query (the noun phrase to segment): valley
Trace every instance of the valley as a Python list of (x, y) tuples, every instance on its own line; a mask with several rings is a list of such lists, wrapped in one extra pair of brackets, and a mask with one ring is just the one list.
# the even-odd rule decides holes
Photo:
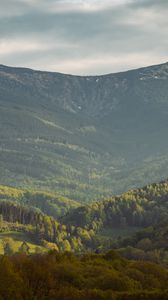
[(168, 265), (168, 184), (167, 124), (168, 104), (167, 98), (168, 89), (168, 63), (120, 73), (100, 76), (75, 76), (63, 74), (0, 66), (0, 246), (0, 267), (3, 271), (3, 276), (0, 276), (0, 299), (27, 300), (31, 299), (82, 300), (134, 300), (147, 299), (154, 300), (167, 299)]
[(132, 188), (140, 187), (148, 183), (157, 182), (168, 177), (167, 163), (168, 159), (167, 150), (168, 144), (166, 136), (168, 106), (167, 105), (168, 77), (168, 64), (166, 64), (139, 69), (121, 73), (98, 76), (74, 76), (57, 73), (44, 72), (21, 68), (12, 68), (1, 65), (0, 70), (0, 166), (0, 184), (9, 186), (54, 192), (81, 203), (87, 203), (99, 199), (124, 192)]
[(144, 259), (150, 259), (155, 262), (161, 262), (168, 263), (168, 228), (167, 220), (168, 218), (168, 181), (163, 181), (157, 184), (152, 184), (140, 189), (131, 190), (123, 194), (95, 202), (89, 205), (79, 205), (79, 203), (63, 198), (59, 198), (58, 195), (32, 191), (21, 190), (3, 186), (0, 187), (0, 213), (1, 219), (0, 230), (1, 234), (0, 236), (1, 244), (6, 234), (17, 244), (17, 238), (13, 234), (23, 237), (22, 241), (26, 241), (35, 245), (34, 248), (41, 249), (41, 251), (45, 251), (54, 249), (60, 252), (69, 251), (80, 254), (90, 251), (98, 253), (101, 253), (111, 249), (118, 249), (125, 257), (140, 259), (143, 254)]

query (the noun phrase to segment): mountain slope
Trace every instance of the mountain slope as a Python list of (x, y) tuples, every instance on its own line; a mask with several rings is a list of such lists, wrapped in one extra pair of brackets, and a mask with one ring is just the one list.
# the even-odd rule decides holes
[(103, 200), (104, 201), (95, 202), (90, 205), (81, 206), (67, 213), (63, 218), (64, 223), (91, 229), (92, 228), (98, 231), (103, 228), (103, 229), (107, 229), (124, 228), (129, 226), (134, 227), (145, 227), (157, 224), (163, 220), (168, 220), (168, 181), (164, 181), (157, 184), (148, 185), (143, 188), (139, 189), (131, 190), (118, 196), (114, 196)]
[(7, 201), (12, 201), (12, 203), (23, 205), (30, 208), (30, 207), (35, 209), (55, 218), (58, 218), (65, 215), (67, 213), (81, 205), (77, 202), (73, 201), (58, 194), (52, 193), (39, 192), (39, 191), (24, 190), (13, 188), (6, 186), (0, 186), (0, 202)]
[(0, 183), (13, 186), (30, 187), (37, 189), (54, 190), (73, 199), (84, 201), (105, 195), (109, 195), (122, 192), (129, 188), (145, 184), (145, 181), (152, 182), (168, 176), (167, 130), (168, 122), (167, 116), (168, 110), (168, 64), (166, 64), (115, 74), (111, 74), (103, 76), (74, 76), (56, 73), (42, 72), (21, 68), (12, 68), (1, 65), (0, 72)]

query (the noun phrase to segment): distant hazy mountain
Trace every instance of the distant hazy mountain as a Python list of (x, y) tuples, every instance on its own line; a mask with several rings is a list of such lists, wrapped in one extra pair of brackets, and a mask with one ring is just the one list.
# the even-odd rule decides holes
[(12, 68), (0, 65), (0, 183), (25, 187), (40, 188), (57, 191), (77, 200), (87, 200), (104, 195), (121, 192), (129, 188), (142, 185), (148, 182), (157, 181), (168, 176), (168, 73), (168, 63), (161, 65), (120, 73), (101, 76), (91, 76), (85, 77), (37, 71), (23, 68)]

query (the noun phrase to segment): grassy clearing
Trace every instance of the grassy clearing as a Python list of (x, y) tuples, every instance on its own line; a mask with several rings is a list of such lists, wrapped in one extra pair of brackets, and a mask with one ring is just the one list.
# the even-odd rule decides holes
[(4, 254), (2, 242), (3, 242), (3, 239), (8, 238), (12, 238), (13, 240), (13, 248), (14, 252), (18, 252), (19, 248), (21, 245), (24, 240), (28, 245), (30, 248), (30, 253), (32, 253), (36, 252), (36, 248), (38, 247), (39, 251), (42, 252), (46, 251), (46, 249), (42, 246), (38, 244), (35, 243), (27, 234), (20, 232), (8, 231), (10, 232), (6, 232), (0, 233), (0, 254)]
[(103, 237), (107, 237), (117, 239), (121, 237), (122, 238), (127, 237), (134, 234), (135, 233), (139, 231), (144, 228), (138, 227), (126, 227), (122, 228), (118, 228), (104, 229), (100, 232), (99, 236)]

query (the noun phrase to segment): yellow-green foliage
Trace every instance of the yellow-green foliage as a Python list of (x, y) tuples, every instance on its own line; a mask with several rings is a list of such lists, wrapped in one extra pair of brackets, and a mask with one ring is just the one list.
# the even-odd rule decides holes
[(12, 199), (10, 198), (14, 199), (12, 198), (16, 199), (22, 197), (24, 194), (23, 190), (16, 188), (5, 186), (0, 185), (0, 198), (5, 198), (3, 199), (7, 198), (7, 199), (9, 198)]
[(47, 251), (47, 247), (43, 246), (38, 244), (29, 237), (26, 233), (20, 232), (14, 232), (10, 231), (8, 232), (0, 233), (0, 254), (4, 254), (4, 244), (5, 242), (9, 242), (13, 251), (13, 253), (19, 252), (19, 249), (23, 242), (24, 241), (26, 242), (30, 249), (30, 253), (35, 253), (38, 246), (39, 251), (42, 252)]
[(27, 190), (5, 186), (0, 185), (0, 199), (14, 201), (28, 206), (32, 206), (36, 208), (38, 208), (45, 213), (53, 216), (54, 217), (58, 217), (65, 214), (70, 210), (79, 207), (80, 205), (78, 202), (71, 200), (66, 197), (63, 196), (58, 193), (44, 192), (41, 191)]

